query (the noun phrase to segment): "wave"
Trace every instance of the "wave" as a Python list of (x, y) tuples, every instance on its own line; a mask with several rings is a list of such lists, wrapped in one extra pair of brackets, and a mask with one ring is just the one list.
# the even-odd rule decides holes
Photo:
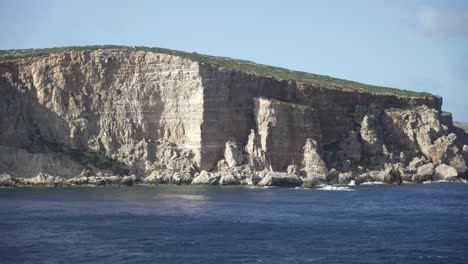
[(362, 185), (382, 185), (386, 183), (384, 183), (379, 181), (376, 181), (372, 182), (366, 182), (360, 184)]
[(247, 185), (245, 186), (244, 187), (244, 188), (251, 189), (269, 189), (277, 187), (275, 186), (259, 186), (251, 185)]
[(427, 181), (423, 182), (423, 184), (440, 183), (468, 183), (468, 180), (461, 178), (457, 179), (451, 180), (443, 180), (431, 181)]
[(355, 191), (355, 189), (352, 189), (346, 186), (336, 186), (326, 185), (319, 188), (318, 189), (318, 190), (329, 191)]
[(416, 184), (414, 182), (404, 181), (401, 183), (406, 184)]
[(310, 188), (298, 187), (294, 187), (289, 189), (298, 190), (310, 190)]

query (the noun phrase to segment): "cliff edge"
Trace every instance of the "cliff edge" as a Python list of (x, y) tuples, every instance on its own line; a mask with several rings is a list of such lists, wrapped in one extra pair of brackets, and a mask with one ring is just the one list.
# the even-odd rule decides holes
[(115, 183), (127, 182), (167, 183), (234, 184), (312, 186), (323, 183), (338, 183), (376, 181), (399, 184), (403, 181), (420, 182), (436, 180), (451, 180), (466, 176), (466, 163), (468, 159), (467, 134), (454, 125), (450, 114), (441, 111), (442, 98), (428, 94), (374, 86), (323, 76), (257, 64), (246, 61), (154, 48), (106, 46), (0, 51), (0, 169), (3, 185), (46, 183), (57, 184)]

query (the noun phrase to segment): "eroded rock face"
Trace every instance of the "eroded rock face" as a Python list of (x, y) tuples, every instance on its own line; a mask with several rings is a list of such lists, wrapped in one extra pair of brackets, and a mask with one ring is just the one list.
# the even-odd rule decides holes
[[(388, 183), (399, 183), (399, 177), (420, 182), (428, 179), (452, 177), (454, 168), (459, 176), (466, 171), (467, 150), (464, 133), (454, 129), (449, 115), (441, 113), (441, 99), (437, 97), (415, 98), (341, 90), (253, 75), (214, 65), (204, 64), (172, 55), (126, 49), (108, 49), (96, 51), (67, 52), (29, 59), (0, 62), (0, 171), (10, 175), (2, 178), (6, 186), (12, 183), (49, 184), (111, 184), (130, 185), (139, 181), (150, 184), (257, 184), (262, 181), (283, 184), (282, 178), (312, 186), (315, 182), (342, 183), (381, 180)], [(431, 175), (422, 171), (432, 163), (437, 167)], [(85, 176), (83, 170), (90, 171)]]
[(256, 125), (258, 128), (258, 132), (260, 139), (261, 147), (265, 152), (273, 170), (285, 171), (289, 164), (298, 164), (302, 162), (302, 154), (301, 149), (308, 138), (316, 138), (321, 136), (320, 128), (316, 112), (312, 107), (302, 105), (264, 98), (254, 98), (254, 109)]
[(344, 140), (339, 143), (339, 150), (337, 154), (341, 160), (349, 160), (353, 162), (357, 162), (357, 163), (361, 161), (362, 151), (362, 144), (359, 140), (357, 132), (351, 131), (349, 135), (343, 139)]
[(225, 149), (224, 158), (229, 166), (232, 167), (238, 166), (242, 164), (244, 159), (242, 152), (240, 148), (236, 143), (228, 141), (226, 144)]
[(386, 150), (382, 136), (382, 132), (377, 117), (373, 116), (366, 115), (363, 119), (361, 125), (360, 134), (363, 141), (363, 150), (367, 157), (372, 157), (382, 155), (387, 152)]
[(429, 153), (431, 160), (432, 158), (433, 163), (437, 165), (445, 163), (456, 169), (458, 173), (464, 173), (466, 170), (466, 166), (461, 149), (456, 145), (457, 136), (453, 133), (446, 136), (439, 137), (429, 149)]
[(405, 149), (414, 153), (421, 152), (427, 157), (429, 157), (429, 149), (431, 146), (433, 141), (444, 134), (444, 130), (439, 120), (440, 115), (437, 110), (428, 108), (423, 106), (424, 107), (417, 108), (410, 110), (395, 110), (385, 111), (384, 116), (384, 127), (387, 132), (388, 140), (392, 147), (392, 149)]
[(313, 181), (326, 181), (326, 177), (328, 173), (328, 169), (326, 165), (321, 156), (321, 148), (315, 140), (308, 138), (304, 147), (303, 167), (302, 171), (305, 177)]

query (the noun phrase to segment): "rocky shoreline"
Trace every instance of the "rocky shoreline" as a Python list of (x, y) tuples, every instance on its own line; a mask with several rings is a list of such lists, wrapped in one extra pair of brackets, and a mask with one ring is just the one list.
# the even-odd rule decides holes
[(286, 172), (277, 172), (273, 171), (265, 154), (257, 145), (255, 131), (253, 131), (243, 151), (236, 143), (230, 141), (226, 143), (224, 158), (218, 162), (216, 170), (210, 172), (203, 170), (199, 171), (195, 165), (191, 163), (190, 159), (186, 159), (170, 147), (165, 150), (174, 153), (166, 162), (164, 166), (160, 166), (144, 177), (139, 177), (135, 175), (125, 176), (112, 175), (100, 173), (94, 175), (92, 171), (88, 169), (82, 171), (78, 176), (67, 179), (41, 172), (36, 177), (28, 178), (14, 177), (5, 173), (0, 174), (0, 187), (31, 186), (59, 186), (82, 185), (104, 186), (108, 185), (115, 186), (131, 186), (135, 184), (141, 184), (156, 185), (160, 184), (193, 185), (244, 185), (264, 187), (268, 186), (314, 188), (326, 185), (341, 185), (370, 183), (375, 182), (398, 185), (404, 182), (415, 183), (425, 183), (435, 181), (459, 181), (464, 179), (455, 168), (445, 164), (435, 165), (423, 156), (414, 158), (406, 164), (402, 162), (393, 163), (384, 163), (382, 170), (370, 170), (360, 166), (355, 168), (349, 167), (349, 171), (339, 171), (333, 168), (329, 170), (322, 159), (320, 147), (315, 140), (308, 139), (304, 147), (304, 159), (302, 168), (296, 165), (289, 165)]
[(221, 176), (204, 171), (190, 181), (181, 181), (180, 178), (174, 178), (169, 181), (159, 182), (146, 178), (141, 179), (134, 175), (128, 176), (113, 176), (109, 175), (91, 176), (82, 176), (70, 179), (64, 179), (60, 177), (42, 174), (32, 178), (16, 178), (6, 174), (0, 174), (0, 188), (31, 187), (37, 186), (50, 187), (83, 186), (107, 186), (130, 187), (136, 185), (157, 185), (161, 184), (184, 185), (218, 185), (222, 186), (233, 185), (239, 185), (257, 187), (287, 187), (306, 188), (311, 189), (337, 185), (338, 186), (349, 185), (347, 186), (378, 184), (406, 184), (410, 183), (423, 184), (438, 182), (467, 182), (468, 178), (452, 177), (441, 179), (431, 179), (421, 182), (400, 181), (396, 182), (368, 181), (373, 179), (369, 178), (367, 174), (351, 178), (344, 176), (342, 180), (334, 183), (324, 182), (317, 184), (312, 184), (306, 179), (284, 173), (269, 172), (264, 174), (264, 178), (257, 178), (258, 182), (254, 183), (250, 177), (245, 180), (231, 179), (233, 180), (228, 182), (220, 182)]

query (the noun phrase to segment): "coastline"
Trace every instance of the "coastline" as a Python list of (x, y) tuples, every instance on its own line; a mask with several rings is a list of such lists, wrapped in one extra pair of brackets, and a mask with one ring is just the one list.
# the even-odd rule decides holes
[[(352, 180), (348, 183), (335, 184), (325, 183), (310, 185), (305, 185), (295, 186), (288, 184), (274, 184), (266, 185), (238, 183), (216, 184), (184, 183), (173, 183), (169, 182), (163, 183), (145, 182), (145, 179), (137, 178), (135, 175), (122, 177), (115, 176), (101, 177), (90, 177), (86, 180), (80, 178), (64, 179), (57, 177), (49, 178), (42, 176), (27, 179), (23, 178), (11, 178), (7, 181), (4, 175), (0, 175), (0, 188), (24, 188), (45, 187), (49, 188), (72, 187), (121, 187), (144, 186), (156, 186), (160, 185), (177, 186), (240, 186), (255, 189), (276, 188), (274, 187), (297, 189), (333, 190), (333, 188), (339, 188), (359, 186), (388, 185), (396, 185), (379, 181), (369, 181), (357, 182)], [(402, 181), (399, 185), (416, 185), (442, 183), (468, 183), (468, 180), (464, 178), (455, 178), (448, 180), (428, 180), (420, 183), (414, 182)]]

